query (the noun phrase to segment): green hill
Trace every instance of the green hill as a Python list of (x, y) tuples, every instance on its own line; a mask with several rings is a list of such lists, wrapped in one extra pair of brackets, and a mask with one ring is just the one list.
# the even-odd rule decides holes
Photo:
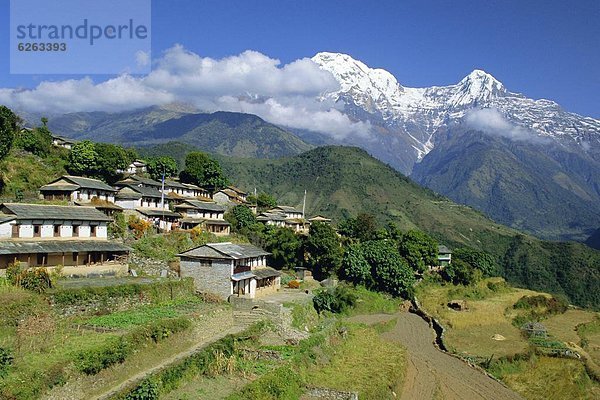
[(50, 129), (55, 133), (80, 140), (86, 139), (139, 147), (176, 141), (201, 148), (209, 152), (237, 157), (274, 158), (293, 155), (309, 150), (313, 147), (293, 134), (254, 115), (231, 112), (202, 113), (173, 107), (152, 107), (139, 110), (117, 113), (97, 112), (68, 114), (51, 118), (49, 122)]
[(582, 244), (544, 242), (494, 222), (481, 213), (467, 206), (462, 206), (419, 186), (403, 175), (357, 148), (329, 146), (315, 149), (297, 156), (275, 160), (267, 160), (220, 158), (224, 171), (234, 183), (249, 191), (256, 189), (274, 194), (280, 203), (301, 207), (305, 189), (307, 193), (306, 209), (308, 215), (322, 213), (337, 219), (363, 212), (373, 213), (381, 222), (392, 221), (404, 230), (417, 228), (431, 234), (439, 241), (453, 247), (466, 246), (482, 249), (496, 256), (501, 267), (501, 272), (511, 283), (539, 290), (567, 295), (575, 304), (594, 307), (600, 307), (600, 253)]

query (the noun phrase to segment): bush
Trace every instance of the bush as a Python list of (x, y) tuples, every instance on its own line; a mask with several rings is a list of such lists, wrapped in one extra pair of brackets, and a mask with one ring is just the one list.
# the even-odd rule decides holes
[(50, 276), (46, 268), (35, 268), (23, 271), (17, 276), (16, 280), (17, 284), (25, 289), (33, 291), (39, 293), (43, 293), (52, 286)]
[(343, 285), (339, 285), (334, 288), (325, 289), (316, 294), (313, 299), (313, 305), (316, 311), (320, 313), (324, 311), (328, 311), (334, 313), (342, 313), (353, 307), (356, 303), (357, 297), (349, 288)]
[(229, 400), (253, 399), (254, 400), (276, 400), (295, 399), (299, 398), (303, 390), (301, 377), (289, 367), (285, 366), (277, 369), (270, 373), (263, 376), (245, 387), (238, 393), (232, 395), (227, 398)]
[(471, 266), (467, 263), (459, 259), (451, 261), (453, 262), (442, 270), (442, 277), (447, 281), (451, 282), (456, 285), (470, 285), (475, 284), (481, 280), (482, 275), (481, 271)]
[(296, 280), (292, 280), (288, 282), (287, 287), (293, 289), (298, 289), (300, 286), (300, 282)]
[(4, 348), (0, 348), (0, 378), (4, 378), (7, 374), (9, 369), (12, 364), (14, 358), (9, 350)]
[(159, 398), (159, 394), (158, 385), (155, 381), (150, 379), (146, 379), (125, 397), (126, 400), (154, 400)]

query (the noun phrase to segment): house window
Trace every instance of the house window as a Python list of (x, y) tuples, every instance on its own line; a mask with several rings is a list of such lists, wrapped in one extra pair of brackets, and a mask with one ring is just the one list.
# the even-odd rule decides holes
[(200, 267), (209, 268), (213, 267), (212, 266), (212, 261), (210, 260), (201, 260), (200, 263)]
[(95, 226), (90, 226), (90, 237), (96, 237), (96, 233), (97, 227)]
[(78, 252), (73, 252), (72, 255), (72, 261), (76, 263), (78, 262)]
[(54, 225), (54, 237), (60, 237), (61, 235), (60, 229), (60, 225)]
[(41, 235), (41, 226), (39, 225), (34, 225), (33, 228), (33, 236), (36, 237), (40, 237)]
[(12, 237), (14, 238), (18, 238), (19, 236), (19, 225), (15, 224), (13, 225), (12, 226)]
[(78, 237), (79, 235), (79, 226), (73, 226), (72, 229), (72, 236), (74, 237)]

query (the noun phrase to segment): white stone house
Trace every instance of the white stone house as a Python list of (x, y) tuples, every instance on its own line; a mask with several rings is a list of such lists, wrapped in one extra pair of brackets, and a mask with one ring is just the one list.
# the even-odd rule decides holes
[[(47, 205), (12, 203), (5, 203), (0, 206), (0, 270), (5, 269), (11, 263), (18, 262), (27, 267), (32, 266), (54, 267), (60, 265), (65, 266), (64, 273), (83, 275), (110, 271), (127, 273), (127, 256), (130, 249), (120, 243), (108, 240), (107, 228), (112, 219), (93, 207)], [(98, 268), (80, 269), (84, 266)]]
[(53, 135), (52, 138), (52, 144), (56, 147), (60, 147), (65, 148), (69, 150), (71, 150), (74, 144), (79, 143), (76, 140), (64, 137), (63, 136)]
[(94, 198), (114, 203), (116, 190), (102, 181), (95, 179), (76, 176), (65, 175), (41, 187), (40, 192), (45, 200), (91, 201)]
[(211, 293), (217, 295), (223, 299), (227, 299), (231, 296), (251, 298), (261, 297), (270, 293), (274, 293), (280, 289), (280, 272), (267, 266), (267, 257), (270, 253), (250, 244), (234, 244), (228, 242), (224, 243), (210, 243), (179, 254), (180, 260), (180, 277), (192, 277), (197, 290), (203, 293)]
[(174, 206), (175, 211), (179, 213), (183, 216), (180, 221), (180, 227), (183, 229), (192, 229), (199, 225), (207, 231), (219, 236), (230, 234), (230, 224), (224, 219), (225, 207), (212, 202), (206, 202), (195, 200), (184, 200), (182, 203)]

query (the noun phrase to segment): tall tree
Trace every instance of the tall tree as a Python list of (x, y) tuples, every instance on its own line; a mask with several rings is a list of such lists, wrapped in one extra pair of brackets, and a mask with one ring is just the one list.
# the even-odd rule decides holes
[(176, 160), (172, 157), (168, 156), (161, 156), (157, 157), (151, 157), (147, 159), (147, 168), (148, 172), (152, 179), (161, 181), (163, 174), (167, 177), (172, 177), (176, 176), (178, 172), (178, 168)]
[(368, 287), (372, 287), (374, 283), (371, 272), (371, 267), (364, 257), (361, 245), (355, 244), (349, 246), (346, 250), (343, 257), (340, 270), (340, 278), (352, 283), (364, 285)]
[(401, 256), (404, 257), (412, 269), (419, 272), (424, 272), (427, 266), (432, 266), (437, 264), (438, 244), (432, 237), (422, 232), (414, 230), (411, 230), (402, 235), (398, 245), (398, 249)]
[(291, 269), (301, 264), (303, 256), (303, 244), (302, 239), (289, 228), (279, 227), (267, 227), (264, 232), (265, 240), (265, 250), (271, 253), (270, 260), (270, 265), (278, 269)]
[(0, 160), (4, 158), (9, 152), (12, 146), (15, 136), (18, 131), (20, 127), (21, 119), (9, 108), (4, 106), (0, 106)]
[(361, 241), (366, 241), (375, 239), (377, 235), (377, 224), (374, 215), (367, 213), (361, 213), (355, 218), (348, 218), (340, 224), (339, 230), (341, 234), (347, 237), (357, 239)]
[(210, 157), (206, 154), (201, 152), (191, 152), (186, 156), (185, 163), (185, 168), (180, 174), (181, 181), (188, 183), (192, 183), (205, 188), (213, 192), (217, 191), (228, 185), (228, 182), (218, 162)]
[(369, 241), (361, 244), (364, 259), (369, 263), (374, 282), (375, 288), (380, 291), (386, 292), (394, 296), (400, 296), (406, 298), (411, 298), (413, 294), (413, 286), (415, 282), (414, 273), (404, 259), (399, 254), (392, 242), (385, 240), (377, 240), (375, 241)]
[(96, 169), (93, 174), (98, 177), (103, 179), (108, 182), (114, 181), (118, 176), (117, 170), (125, 170), (133, 160), (130, 160), (128, 155), (124, 148), (118, 145), (106, 143), (96, 143), (94, 148), (97, 155), (96, 164)]
[(486, 252), (467, 247), (456, 249), (452, 255), (453, 262), (456, 260), (460, 260), (466, 263), (473, 268), (480, 270), (483, 276), (486, 277), (495, 276), (498, 272), (498, 266), (493, 256)]
[(323, 279), (338, 272), (342, 258), (342, 250), (339, 239), (336, 232), (330, 225), (318, 222), (314, 222), (310, 227), (305, 249), (308, 254), (307, 264), (317, 279)]
[(67, 167), (69, 172), (75, 175), (93, 176), (97, 172), (98, 155), (96, 151), (94, 143), (86, 140), (73, 145), (70, 153), (69, 154), (69, 163)]
[(42, 117), (42, 126), (34, 128), (33, 130), (22, 131), (17, 134), (14, 142), (15, 146), (39, 156), (44, 156), (51, 152), (52, 146), (52, 135), (47, 126), (47, 119)]
[(244, 205), (237, 205), (230, 209), (225, 215), (225, 219), (231, 224), (232, 228), (235, 232), (243, 232), (247, 229), (256, 224), (256, 217), (248, 207)]

